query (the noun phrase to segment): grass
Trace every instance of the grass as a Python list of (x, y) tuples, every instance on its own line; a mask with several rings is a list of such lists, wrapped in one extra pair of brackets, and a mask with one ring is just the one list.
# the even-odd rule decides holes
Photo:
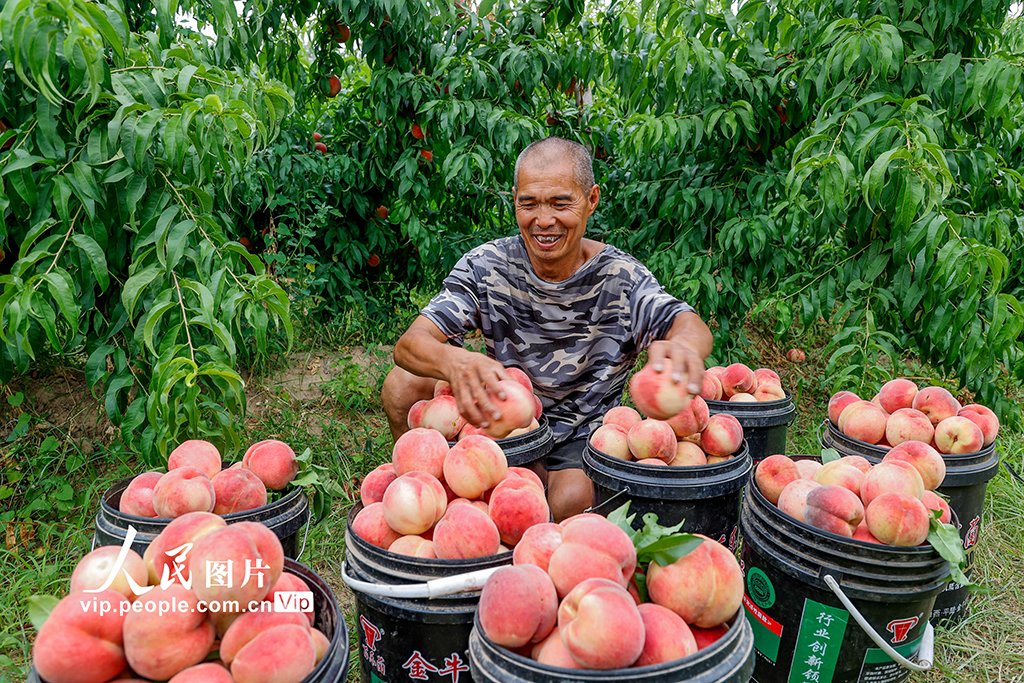
[[(115, 441), (87, 454), (42, 421), (35, 421), (23, 436), (0, 447), (0, 486), (11, 485), (15, 493), (0, 503), (0, 526), (5, 532), (5, 543), (0, 548), (0, 681), (23, 680), (30, 658), (33, 633), (26, 602), (31, 594), (64, 594), (73, 566), (90, 545), (99, 495), (110, 483), (139, 467), (139, 462)], [(318, 463), (329, 468), (347, 494), (333, 503), (332, 515), (310, 530), (301, 560), (333, 586), (349, 626), (353, 657), (348, 680), (359, 680), (359, 663), (353, 619), (354, 605), (350, 591), (341, 583), (346, 513), (357, 498), (360, 476), (390, 458), (391, 440), (379, 402), (380, 372), (371, 372), (342, 353), (342, 368), (324, 389), (324, 399), (314, 404), (303, 404), (281, 394), (261, 416), (246, 419), (247, 441), (276, 437), (291, 443), (297, 452), (311, 447)], [(912, 683), (1024, 682), (1024, 498), (1024, 485), (1002, 469), (989, 485), (974, 578), (983, 591), (974, 597), (970, 616), (956, 628), (937, 630), (936, 667), (930, 672), (911, 676)], [(783, 361), (782, 350), (758, 341), (756, 333), (752, 360), (778, 369), (798, 406), (798, 417), (789, 430), (790, 453), (817, 453), (817, 433), (831, 388), (821, 360), (808, 342), (808, 362), (799, 366)], [(998, 441), (1003, 460), (1024, 474), (1024, 434), (1003, 433)], [(339, 336), (326, 331), (312, 341), (307, 337), (301, 349), (337, 351)], [(911, 363), (916, 377), (935, 377), (927, 368)], [(386, 364), (386, 352), (371, 353), (371, 364)], [(37, 508), (28, 516), (24, 511), (30, 504)], [(11, 483), (12, 472), (23, 478)]]

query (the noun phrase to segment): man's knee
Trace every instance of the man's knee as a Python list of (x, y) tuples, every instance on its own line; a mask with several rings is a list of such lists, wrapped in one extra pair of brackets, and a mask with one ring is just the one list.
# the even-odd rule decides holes
[(409, 410), (416, 401), (431, 398), (437, 379), (420, 377), (396, 366), (387, 374), (382, 387), (381, 398), (385, 411), (393, 430), (405, 431), (401, 427), (407, 428), (406, 421)]
[(556, 522), (561, 521), (576, 514), (580, 514), (593, 505), (594, 492), (593, 483), (582, 469), (573, 468), (564, 470), (550, 472), (548, 479), (548, 502)]

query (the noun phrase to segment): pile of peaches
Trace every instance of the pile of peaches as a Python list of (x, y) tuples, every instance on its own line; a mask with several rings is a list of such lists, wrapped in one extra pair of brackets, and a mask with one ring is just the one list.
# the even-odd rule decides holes
[(352, 531), (366, 542), (394, 553), (423, 558), (464, 559), (489, 556), (509, 551), (532, 525), (549, 521), (550, 513), (541, 479), (531, 470), (509, 466), (504, 452), (492, 438), (480, 435), (466, 436), (450, 447), (445, 436), (435, 429), (415, 428), (402, 435), (393, 446), (392, 462), (383, 464), (367, 474), (361, 485), (360, 495), (363, 506), (352, 522)]
[[(222, 517), (208, 512), (191, 512), (172, 520), (141, 557), (130, 549), (108, 588), (99, 592), (83, 592), (102, 588), (116, 568), (120, 546), (101, 547), (83, 557), (72, 574), (69, 594), (58, 602), (41, 627), (34, 643), (33, 658), (37, 672), (48, 683), (91, 683), (159, 681), (189, 683), (298, 683), (310, 674), (331, 645), (326, 635), (315, 627), (315, 612), (274, 612), (275, 592), (309, 591), (304, 579), (285, 571), (282, 545), (272, 531), (259, 523), (243, 522), (227, 525)], [(234, 569), (228, 581), (219, 580), (211, 573), (211, 563), (224, 568), (229, 561)], [(246, 567), (253, 569), (252, 577), (244, 577)]]
[(743, 363), (735, 363), (725, 367), (715, 365), (705, 370), (701, 395), (704, 399), (734, 402), (761, 402), (781, 400), (786, 397), (779, 375), (771, 369), (761, 368), (753, 370)]
[(993, 443), (998, 435), (999, 419), (992, 410), (980, 404), (961, 405), (949, 391), (941, 387), (931, 386), (921, 389), (912, 381), (900, 378), (892, 380), (883, 385), (871, 401), (860, 399), (854, 392), (840, 391), (831, 397), (828, 408), (829, 419), (844, 434), (856, 440), (886, 448), (891, 448), (908, 441), (920, 441), (945, 454), (964, 454), (977, 452)]
[(250, 446), (241, 461), (223, 470), (221, 455), (214, 444), (201, 440), (190, 440), (182, 443), (169, 455), (167, 473), (152, 471), (135, 476), (122, 493), (119, 504), (119, 512), (150, 518), (176, 518), (191, 512), (210, 512), (220, 515), (255, 509), (267, 504), (269, 490), (282, 490), (297, 476), (298, 464), (294, 451), (286, 443), (275, 440), (265, 440)]
[(634, 575), (638, 572), (636, 547), (624, 530), (599, 515), (585, 513), (567, 519), (560, 524), (544, 523), (529, 528), (513, 552), (513, 565), (495, 571), (484, 586), (478, 608), (479, 622), (485, 636), (496, 644), (547, 665), (573, 669), (616, 669), (668, 663), (692, 654), (718, 640), (728, 629), (726, 622), (738, 611), (743, 593), (743, 577), (735, 556), (725, 547), (705, 537), (696, 549), (670, 564), (649, 563), (645, 581), (651, 602), (641, 602)]

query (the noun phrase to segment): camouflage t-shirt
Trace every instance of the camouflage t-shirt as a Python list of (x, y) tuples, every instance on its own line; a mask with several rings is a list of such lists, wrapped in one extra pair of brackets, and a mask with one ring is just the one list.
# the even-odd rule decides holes
[(599, 422), (605, 412), (620, 403), (625, 382), (639, 352), (668, 333), (677, 315), (695, 309), (668, 294), (644, 265), (620, 249), (607, 245), (566, 281), (546, 282), (535, 273), (520, 235), (487, 242), (465, 254), (445, 280), (441, 292), (420, 312), (438, 326), (451, 342), (461, 345), (464, 333), (479, 328), (485, 338), (487, 354), (507, 366), (519, 366), (531, 378), (558, 443), (588, 436), (594, 422)]

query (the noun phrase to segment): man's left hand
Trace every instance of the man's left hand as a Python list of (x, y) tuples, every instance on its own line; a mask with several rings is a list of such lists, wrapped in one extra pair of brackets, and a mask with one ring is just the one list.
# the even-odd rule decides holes
[(695, 396), (700, 394), (703, 386), (704, 360), (700, 353), (690, 344), (686, 340), (671, 339), (655, 341), (651, 344), (648, 350), (648, 363), (656, 373), (671, 370), (671, 378), (674, 383), (679, 384), (685, 381), (687, 392)]

